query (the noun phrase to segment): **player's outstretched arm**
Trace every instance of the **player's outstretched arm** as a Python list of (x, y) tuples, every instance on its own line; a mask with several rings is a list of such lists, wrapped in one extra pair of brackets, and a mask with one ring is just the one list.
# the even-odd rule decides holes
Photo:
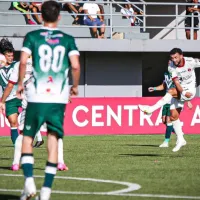
[(74, 96), (72, 95), (77, 96), (78, 94), (78, 88), (80, 77), (80, 66), (79, 55), (72, 55), (71, 57), (70, 55), (70, 59), (72, 70), (72, 75), (73, 85), (71, 89), (70, 94), (70, 95)]
[(164, 83), (161, 84), (161, 85), (154, 87), (149, 87), (148, 90), (149, 92), (160, 91), (164, 90), (165, 88)]

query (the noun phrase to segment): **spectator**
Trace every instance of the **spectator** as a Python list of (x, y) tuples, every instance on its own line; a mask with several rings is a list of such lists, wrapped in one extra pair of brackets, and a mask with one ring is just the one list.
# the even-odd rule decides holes
[(131, 23), (131, 26), (141, 26), (141, 21), (138, 19), (141, 18), (137, 15), (142, 15), (143, 13), (139, 10), (134, 8), (134, 10), (131, 5), (132, 4), (124, 4), (123, 7), (125, 7), (121, 9), (121, 13), (125, 19), (126, 18), (129, 19)]
[(25, 2), (13, 2), (13, 8), (14, 8), (24, 14), (25, 19), (27, 24), (33, 25), (36, 23), (31, 20), (31, 17), (29, 13), (29, 4)]
[[(197, 5), (187, 5), (186, 8), (186, 15), (188, 16), (185, 20), (185, 25), (186, 37), (188, 40), (191, 39), (191, 30), (190, 28), (195, 28), (194, 30), (194, 34), (193, 36), (194, 40), (197, 40), (197, 33), (199, 25), (199, 19), (198, 17), (200, 9), (200, 3), (199, 5), (198, 0), (193, 0), (189, 3), (194, 3)], [(192, 19), (193, 17), (194, 26), (192, 27)]]
[(35, 13), (33, 16), (32, 16), (34, 19), (38, 24), (42, 24), (42, 21), (39, 15), (37, 14), (36, 13), (39, 13), (41, 11), (41, 7), (42, 3), (37, 2), (33, 2), (31, 3), (30, 3), (29, 7), (32, 12)]
[(121, 13), (124, 19), (125, 18), (126, 18), (130, 20), (131, 24), (131, 26), (134, 26), (134, 21), (135, 23), (136, 17), (134, 15), (134, 11), (132, 7), (131, 8), (131, 4), (123, 4), (123, 8), (121, 8)]
[[(104, 38), (105, 30), (105, 25), (103, 19), (103, 17), (101, 15), (99, 6), (95, 3), (84, 3), (83, 8), (85, 14), (87, 14), (88, 15), (84, 16), (84, 24), (89, 26), (93, 26), (94, 27), (90, 28), (92, 36), (92, 37), (97, 38)], [(100, 28), (99, 35), (97, 32), (99, 26)]]
[(71, 16), (75, 19), (74, 20), (72, 24), (73, 25), (78, 25), (83, 24), (83, 17), (85, 16), (81, 15), (77, 15), (80, 14), (84, 14), (83, 7), (81, 6), (84, 6), (80, 3), (73, 3), (71, 2), (76, 0), (68, 0), (68, 2), (63, 5), (64, 10), (66, 10), (70, 13), (74, 13), (75, 14)]

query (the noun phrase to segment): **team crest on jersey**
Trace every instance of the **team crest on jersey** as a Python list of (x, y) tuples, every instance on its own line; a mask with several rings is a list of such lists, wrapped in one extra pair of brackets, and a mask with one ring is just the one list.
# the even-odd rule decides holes
[(189, 73), (191, 70), (189, 67), (188, 69)]
[(40, 33), (40, 35), (45, 37), (45, 41), (50, 44), (53, 45), (61, 43), (60, 42), (59, 38), (63, 37), (63, 34), (55, 34), (54, 36), (52, 31), (47, 31), (49, 32), (44, 32)]

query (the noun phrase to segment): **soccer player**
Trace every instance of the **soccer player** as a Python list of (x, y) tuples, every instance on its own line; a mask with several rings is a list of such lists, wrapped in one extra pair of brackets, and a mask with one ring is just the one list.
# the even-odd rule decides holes
[(199, 59), (196, 59), (188, 57), (184, 57), (183, 54), (182, 50), (178, 48), (175, 48), (170, 51), (171, 62), (169, 62), (168, 70), (171, 75), (173, 80), (176, 87), (174, 88), (169, 89), (169, 90), (165, 96), (154, 105), (152, 106), (147, 107), (145, 106), (139, 105), (140, 110), (148, 114), (150, 114), (164, 105), (168, 103), (170, 103), (171, 117), (170, 115), (171, 122), (172, 120), (173, 127), (177, 136), (177, 141), (176, 145), (173, 149), (173, 153), (179, 151), (182, 146), (186, 145), (186, 142), (183, 136), (184, 135), (179, 117), (181, 111), (184, 105), (184, 102), (193, 99), (196, 93), (196, 81), (195, 68), (196, 68), (200, 67), (200, 63)]
[[(170, 104), (165, 104), (162, 109), (162, 120), (163, 124), (166, 124), (165, 140), (164, 141), (159, 147), (165, 148), (170, 146), (169, 145), (169, 144), (171, 133), (174, 132), (173, 126), (171, 121), (170, 118), (171, 113), (170, 112)], [(150, 92), (166, 90), (166, 94), (170, 88), (174, 88), (175, 86), (169, 72), (168, 71), (164, 73), (164, 79), (162, 84), (158, 86), (154, 87), (149, 87), (148, 90)], [(192, 106), (192, 105), (190, 101), (187, 101), (188, 105), (188, 106), (191, 110)]]
[[(14, 64), (16, 62), (13, 62), (14, 58), (14, 49), (12, 43), (6, 39), (3, 38), (0, 42), (0, 52), (5, 56), (6, 60), (6, 64), (4, 67), (0, 68), (0, 84), (2, 88), (2, 91), (4, 91), (7, 86), (8, 82), (8, 80), (13, 70)], [(15, 91), (13, 90), (10, 94), (6, 100), (6, 116), (10, 124), (11, 134), (11, 139), (13, 144), (15, 144), (15, 142), (18, 136), (18, 128), (17, 130), (18, 124), (18, 117), (19, 113), (18, 110), (20, 106), (21, 108), (21, 100), (19, 100), (16, 96), (16, 89)]]
[[(19, 64), (19, 62), (16, 62), (13, 67), (13, 70), (9, 78), (8, 83), (3, 93), (2, 98), (0, 104), (0, 113), (5, 112), (5, 106), (6, 100), (12, 92), (16, 94), (17, 89), (17, 85), (16, 84), (18, 80)], [(19, 164), (21, 156), (22, 136), (22, 134), (19, 134), (15, 142), (14, 158), (13, 163), (11, 169), (14, 171), (18, 171), (19, 169)], [(28, 59), (24, 84), (25, 86), (31, 81), (32, 73), (32, 60), (30, 59)], [(27, 103), (26, 99), (23, 99), (22, 104), (23, 112), (22, 110), (19, 128), (22, 132), (23, 128), (25, 114), (25, 111)], [(41, 141), (43, 141), (40, 132), (38, 132), (37, 135), (38, 139), (40, 137), (41, 137)]]
[(42, 186), (39, 198), (41, 200), (49, 200), (51, 195), (51, 189), (57, 169), (58, 157), (58, 138), (63, 138), (63, 125), (65, 108), (69, 97), (69, 88), (68, 77), (69, 65), (71, 62), (73, 85), (70, 90), (70, 94), (76, 96), (78, 93), (78, 87), (80, 76), (80, 70), (79, 53), (73, 37), (64, 33), (57, 28), (58, 22), (60, 18), (60, 5), (54, 1), (45, 1), (42, 5), (41, 13), (44, 23), (44, 27), (38, 30), (28, 33), (25, 37), (21, 54), (18, 87), (17, 95), (20, 97), (24, 89), (23, 80), (26, 69), (26, 63), (29, 56), (32, 55), (34, 69), (33, 82), (31, 82), (27, 91), (28, 103), (26, 111), (25, 122), (23, 131), (24, 135), (22, 145), (22, 154), (21, 163), (25, 178), (24, 191), (21, 197), (21, 200), (28, 199), (36, 194), (36, 188), (33, 176), (33, 166), (34, 162), (33, 153), (32, 142), (35, 135), (43, 123), (46, 123), (48, 133), (47, 138), (48, 159), (46, 164), (44, 184)]

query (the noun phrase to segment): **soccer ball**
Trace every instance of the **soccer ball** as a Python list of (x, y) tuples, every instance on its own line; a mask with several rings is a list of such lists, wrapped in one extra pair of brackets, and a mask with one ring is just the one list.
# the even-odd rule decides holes
[(5, 66), (7, 61), (6, 60), (5, 56), (2, 54), (0, 54), (0, 68), (4, 67)]

